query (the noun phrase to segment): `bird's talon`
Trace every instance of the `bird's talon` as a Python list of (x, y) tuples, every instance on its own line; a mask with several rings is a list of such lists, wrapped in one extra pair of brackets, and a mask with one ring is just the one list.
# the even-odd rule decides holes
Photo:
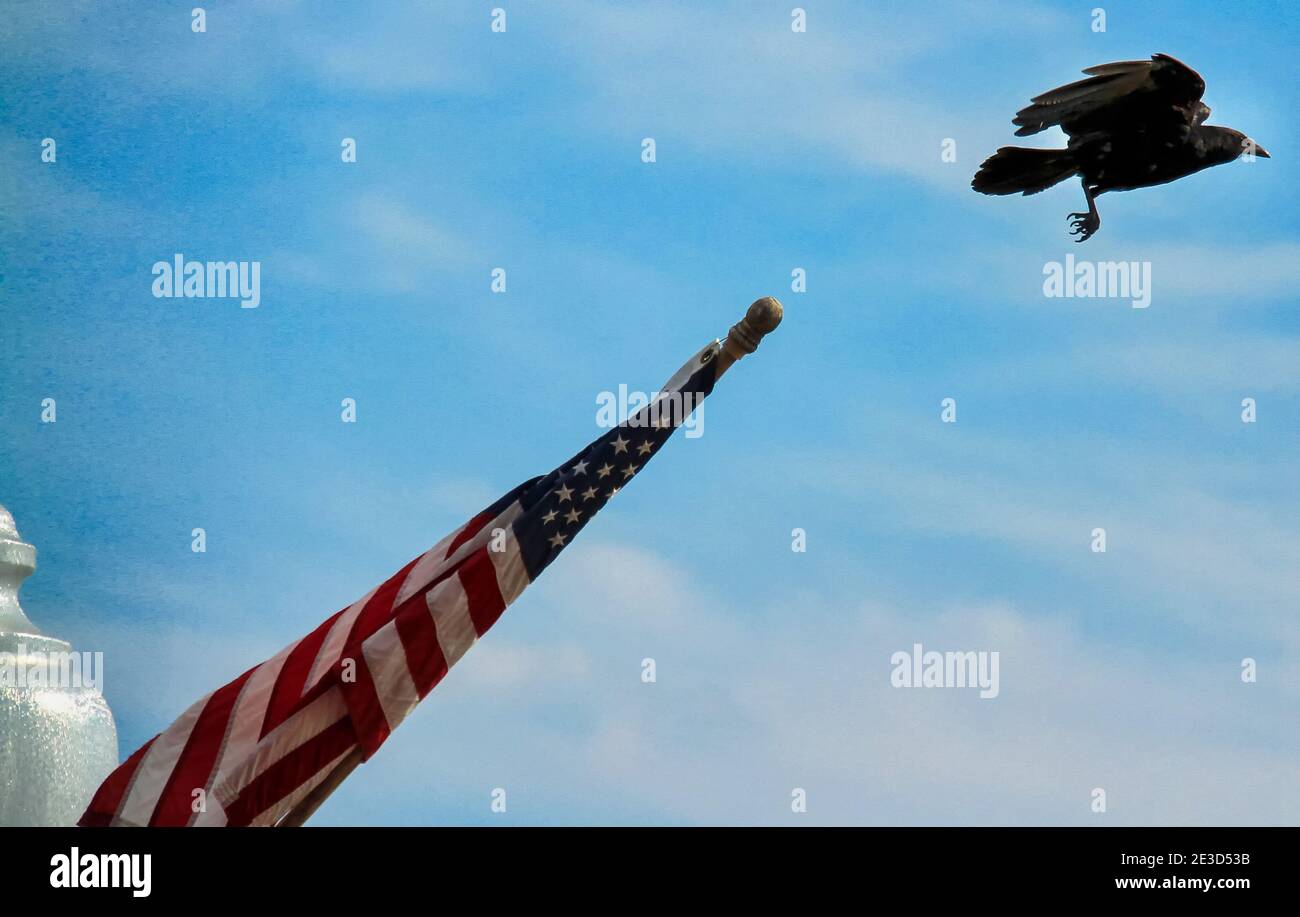
[(1075, 242), (1083, 242), (1090, 238), (1100, 226), (1100, 221), (1091, 213), (1068, 213), (1070, 227), (1069, 234), (1076, 237)]

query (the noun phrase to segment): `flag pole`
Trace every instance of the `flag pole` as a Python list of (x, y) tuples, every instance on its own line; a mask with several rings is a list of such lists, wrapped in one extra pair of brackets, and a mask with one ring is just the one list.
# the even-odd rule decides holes
[[(756, 350), (764, 336), (774, 330), (782, 322), (783, 306), (775, 297), (766, 296), (759, 299), (750, 305), (744, 317), (730, 328), (726, 338), (714, 359), (715, 382), (736, 362)], [(354, 747), (333, 769), (324, 780), (313, 789), (276, 823), (275, 827), (301, 827), (350, 774), (363, 762), (360, 747)]]
[(340, 761), (323, 781), (313, 789), (276, 823), (274, 827), (301, 827), (337, 788), (362, 762), (362, 752), (358, 746), (354, 746), (352, 750)]

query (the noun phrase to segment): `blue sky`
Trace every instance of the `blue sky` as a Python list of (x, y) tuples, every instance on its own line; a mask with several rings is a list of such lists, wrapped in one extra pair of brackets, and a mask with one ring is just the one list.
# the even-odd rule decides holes
[[(1106, 3), (1106, 32), (1092, 31), (1091, 3), (807, 4), (807, 33), (790, 31), (790, 4), (507, 3), (507, 32), (490, 31), (491, 3), (208, 4), (206, 34), (190, 32), (190, 4), (9, 3), (0, 19), (0, 493), (40, 558), (22, 598), (35, 623), (82, 649), (103, 651), (124, 757), (200, 697), (352, 601), (505, 490), (568, 457), (594, 436), (599, 391), (653, 388), (762, 294), (784, 300), (785, 324), (710, 397), (703, 437), (673, 441), (316, 817), (320, 824), (1068, 824), (1295, 823), (1300, 820), (1298, 448), (1300, 444), (1300, 258), (1293, 65), (1300, 15), (1290, 3)], [(1244, 130), (1274, 158), (1223, 166), (1164, 187), (1101, 197), (1102, 231), (1084, 246), (1070, 243), (1065, 216), (1083, 205), (1073, 181), (1031, 198), (979, 197), (967, 185), (1026, 100), (1095, 64), (1159, 51), (1180, 57), (1205, 75), (1212, 122)], [(930, 649), (999, 651), (1001, 694), (890, 688), (890, 655), (920, 642)], [(233, 299), (154, 299), (151, 266), (173, 256), (262, 262), (261, 307), (244, 311)], [(1042, 265), (1067, 256), (1151, 262), (1153, 303), (1043, 297)], [(508, 812), (489, 812), (492, 788), (507, 788)], [(357, 138), (357, 163), (340, 162), (341, 138)], [(657, 660), (658, 683), (640, 683), (642, 658)], [(1242, 658), (1258, 660), (1259, 682), (1242, 684)], [(791, 813), (791, 788), (807, 789), (808, 812)], [(344, 397), (357, 399), (358, 423), (339, 422)], [(1243, 397), (1257, 399), (1258, 423), (1240, 422)], [(208, 553), (190, 552), (193, 527), (207, 529)], [(489, 291), (492, 268), (507, 269), (507, 293)], [(940, 401), (957, 400), (957, 423), (940, 423)], [(1089, 810), (1093, 787), (1107, 789), (1108, 812)], [(46, 397), (57, 399), (57, 423), (39, 422)], [(793, 268), (807, 270), (807, 293), (790, 291)], [(790, 551), (794, 527), (807, 530), (807, 553)], [(656, 139), (657, 162), (641, 162), (642, 138)], [(1088, 547), (1097, 526), (1109, 535), (1105, 555)], [(40, 161), (44, 137), (56, 138), (57, 162)]]

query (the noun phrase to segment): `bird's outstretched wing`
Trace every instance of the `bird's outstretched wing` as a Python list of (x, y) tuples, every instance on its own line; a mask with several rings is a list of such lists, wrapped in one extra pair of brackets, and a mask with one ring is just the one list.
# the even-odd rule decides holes
[(1091, 77), (1058, 88), (1033, 98), (1030, 105), (1019, 111), (1012, 122), (1018, 126), (1016, 136), (1028, 136), (1058, 124), (1070, 135), (1113, 129), (1134, 123), (1190, 126), (1204, 119), (1209, 110), (1198, 103), (1205, 89), (1204, 79), (1191, 68), (1168, 55), (1155, 54), (1150, 61), (1127, 61), (1104, 64), (1083, 70)]

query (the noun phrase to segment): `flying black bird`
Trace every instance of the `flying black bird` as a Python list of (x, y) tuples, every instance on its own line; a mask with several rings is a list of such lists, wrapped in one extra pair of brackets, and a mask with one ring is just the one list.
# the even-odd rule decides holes
[(1081, 177), (1089, 212), (1068, 214), (1076, 241), (1085, 241), (1101, 227), (1095, 197), (1111, 190), (1127, 190), (1166, 183), (1215, 165), (1233, 161), (1246, 150), (1266, 159), (1270, 155), (1237, 130), (1203, 124), (1211, 111), (1201, 100), (1206, 83), (1195, 71), (1168, 55), (1155, 54), (1151, 60), (1108, 63), (1083, 70), (1090, 77), (1037, 96), (1013, 118), (1017, 136), (1026, 136), (1059, 125), (1070, 138), (1066, 149), (1053, 151), (1004, 146), (982, 164), (972, 183), (973, 190), (992, 195), (1035, 194), (1077, 174)]

